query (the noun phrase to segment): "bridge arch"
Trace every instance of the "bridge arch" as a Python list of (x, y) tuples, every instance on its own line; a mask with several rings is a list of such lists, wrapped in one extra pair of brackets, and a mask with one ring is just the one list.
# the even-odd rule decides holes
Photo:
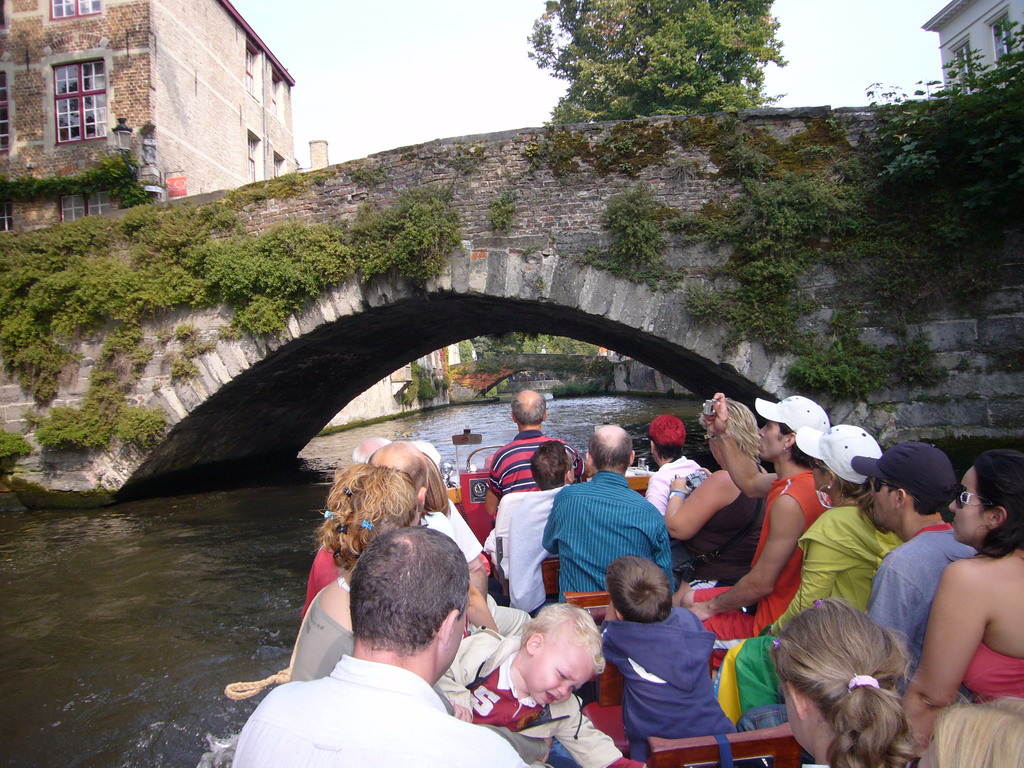
[[(290, 459), (352, 398), (409, 360), (468, 337), (516, 331), (564, 335), (616, 349), (655, 368), (696, 392), (730, 391), (746, 398), (769, 396), (781, 381), (771, 381), (778, 365), (761, 365), (751, 348), (722, 357), (723, 330), (694, 325), (679, 307), (677, 295), (660, 293), (589, 267), (579, 272), (575, 264), (554, 254), (535, 257), (496, 252), (473, 263), (473, 272), (494, 271), (521, 279), (484, 281), (485, 290), (475, 291), (468, 287), (469, 273), (459, 274), (467, 260), (455, 259), (451, 273), (422, 287), (403, 281), (381, 281), (366, 286), (350, 283), (334, 288), (289, 323), (289, 333), (278, 339), (245, 337), (232, 341), (219, 340), (214, 350), (195, 360), (201, 374), (192, 381), (166, 383), (151, 401), (178, 417), (161, 444), (138, 461), (123, 464), (128, 472), (120, 479), (127, 490), (158, 477), (201, 466), (252, 459)], [(557, 303), (550, 297), (563, 291), (574, 296), (572, 304)], [(537, 290), (536, 274), (548, 275), (546, 294)], [(582, 281), (585, 290), (574, 292), (562, 281)], [(204, 324), (212, 331), (223, 317), (211, 315)]]

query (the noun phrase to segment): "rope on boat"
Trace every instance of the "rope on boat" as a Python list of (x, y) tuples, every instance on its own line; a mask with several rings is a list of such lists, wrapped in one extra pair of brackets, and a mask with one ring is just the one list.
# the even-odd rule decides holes
[(224, 695), (228, 698), (237, 701), (249, 698), (258, 694), (270, 686), (291, 682), (291, 666), (278, 672), (261, 680), (249, 682), (237, 682), (227, 685), (224, 690)]

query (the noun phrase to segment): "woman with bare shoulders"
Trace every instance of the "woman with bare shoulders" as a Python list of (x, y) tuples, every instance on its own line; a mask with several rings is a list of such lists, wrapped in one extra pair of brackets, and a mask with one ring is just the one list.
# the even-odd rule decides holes
[[(712, 473), (696, 487), (684, 477), (677, 477), (672, 481), (665, 512), (665, 521), (671, 538), (682, 542), (694, 557), (694, 567), (688, 581), (702, 582), (701, 586), (733, 585), (749, 571), (760, 534), (764, 515), (763, 500), (749, 498), (741, 493), (727, 471), (719, 470)], [(729, 414), (730, 436), (753, 462), (759, 463), (758, 445), (759, 437), (755, 418), (747, 406), (730, 399), (725, 399)], [(708, 443), (714, 456), (717, 446), (712, 438)]]
[(339, 576), (320, 591), (311, 603), (296, 645), (291, 675), (291, 680), (309, 680), (327, 677), (343, 654), (351, 653), (354, 647), (349, 608), (349, 579), (361, 552), (375, 539), (385, 532), (419, 524), (419, 502), (412, 482), (406, 474), (395, 469), (364, 464), (352, 464), (337, 472), (326, 502), (325, 519), (317, 534), (319, 547), (332, 554)]
[(951, 504), (955, 539), (976, 549), (979, 555), (952, 563), (944, 570), (931, 609), (921, 662), (906, 695), (907, 708), (921, 747), (929, 740), (938, 712), (956, 700), (961, 684), (980, 701), (1006, 696), (1024, 697), (1024, 452), (1000, 448), (982, 453), (964, 476), (962, 489)]

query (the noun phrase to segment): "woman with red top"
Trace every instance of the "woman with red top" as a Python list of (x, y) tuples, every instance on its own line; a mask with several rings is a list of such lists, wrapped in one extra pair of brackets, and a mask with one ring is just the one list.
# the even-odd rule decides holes
[(1024, 452), (1005, 449), (984, 452), (964, 476), (962, 489), (950, 506), (956, 539), (975, 548), (979, 555), (950, 564), (944, 571), (932, 605), (921, 662), (906, 695), (907, 708), (921, 747), (930, 738), (937, 713), (954, 701), (962, 684), (980, 700), (1024, 695)]

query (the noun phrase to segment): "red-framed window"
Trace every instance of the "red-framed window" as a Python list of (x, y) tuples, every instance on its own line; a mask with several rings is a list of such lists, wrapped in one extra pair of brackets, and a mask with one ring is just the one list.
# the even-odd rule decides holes
[(9, 201), (4, 202), (0, 202), (0, 232), (8, 232), (13, 231), (13, 203)]
[(50, 0), (51, 4), (51, 19), (55, 20), (100, 14), (101, 10), (101, 0)]
[(0, 71), (0, 153), (8, 152), (10, 148), (10, 126), (9, 105), (8, 76), (6, 72)]
[(255, 49), (247, 45), (245, 53), (245, 85), (248, 93), (255, 95), (255, 79), (256, 61), (257, 53)]
[(64, 195), (60, 197), (61, 215), (61, 220), (66, 222), (76, 220), (88, 215), (97, 215), (111, 211), (109, 193), (101, 191), (85, 195)]
[(102, 60), (58, 66), (54, 68), (55, 88), (55, 113), (58, 144), (107, 137), (107, 106), (105, 69)]
[(259, 139), (252, 134), (248, 134), (248, 153), (249, 175), (250, 182), (255, 182), (257, 179), (257, 155), (259, 144)]

